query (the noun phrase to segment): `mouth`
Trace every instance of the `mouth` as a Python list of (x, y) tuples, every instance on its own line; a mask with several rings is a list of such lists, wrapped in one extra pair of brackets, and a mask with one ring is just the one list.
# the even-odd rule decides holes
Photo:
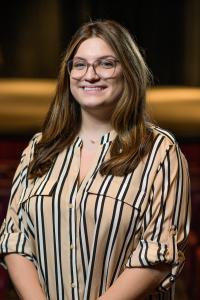
[(101, 91), (107, 88), (105, 87), (107, 86), (81, 86), (80, 88), (84, 90), (85, 91), (95, 91), (93, 92), (97, 91), (95, 92)]

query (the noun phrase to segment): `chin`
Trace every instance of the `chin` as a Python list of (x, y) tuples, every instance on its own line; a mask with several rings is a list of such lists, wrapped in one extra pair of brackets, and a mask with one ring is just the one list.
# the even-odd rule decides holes
[(111, 115), (114, 108), (114, 103), (102, 102), (100, 103), (87, 104), (81, 105), (82, 109), (88, 112), (93, 113), (98, 113), (102, 114), (106, 116), (107, 114)]
[(85, 99), (85, 101), (78, 101), (81, 107), (86, 108), (86, 107), (91, 108), (93, 108), (102, 107), (106, 105), (106, 102), (104, 100), (96, 99), (92, 98), (94, 99), (87, 99), (89, 98)]
[(98, 103), (93, 104), (95, 103), (91, 104), (92, 103), (88, 104), (83, 104), (80, 106), (84, 109), (90, 110), (95, 109), (93, 110), (97, 109), (100, 109), (105, 107), (105, 105), (101, 103), (96, 104)]

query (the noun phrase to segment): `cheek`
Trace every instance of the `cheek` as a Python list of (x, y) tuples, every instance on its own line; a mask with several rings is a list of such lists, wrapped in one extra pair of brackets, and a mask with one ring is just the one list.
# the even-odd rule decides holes
[(124, 85), (122, 81), (118, 84), (118, 90), (119, 94), (122, 94), (124, 89)]
[(124, 89), (124, 85), (122, 80), (118, 80), (113, 87), (113, 95), (120, 97), (122, 94)]
[(115, 90), (118, 94), (122, 93), (124, 88), (124, 79), (123, 74), (119, 74), (121, 75), (118, 75), (113, 83), (114, 83), (113, 86)]
[(72, 80), (70, 80), (70, 88), (71, 94), (72, 94), (75, 99), (76, 97), (78, 92), (78, 88), (76, 82), (75, 82)]

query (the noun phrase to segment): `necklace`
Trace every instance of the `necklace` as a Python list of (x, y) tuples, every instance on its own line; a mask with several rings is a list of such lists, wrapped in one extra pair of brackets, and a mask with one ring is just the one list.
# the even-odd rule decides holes
[(89, 141), (93, 144), (95, 144), (97, 141), (93, 139), (89, 139)]

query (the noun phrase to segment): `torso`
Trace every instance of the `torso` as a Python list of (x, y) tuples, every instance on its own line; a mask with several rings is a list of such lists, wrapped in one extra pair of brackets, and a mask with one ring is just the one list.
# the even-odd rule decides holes
[(94, 161), (97, 149), (95, 144), (90, 145), (92, 146), (83, 146), (81, 150), (80, 162), (79, 177), (79, 187), (86, 176), (92, 165)]
[[(26, 151), (16, 178), (23, 174), (21, 187), (19, 179), (15, 181), (11, 202), (13, 206), (18, 203), (14, 210), (19, 213), (21, 230), (25, 232), (30, 239), (25, 239), (25, 235), (21, 235), (15, 247), (17, 252), (29, 253), (34, 258), (42, 288), (46, 292), (48, 300), (93, 300), (106, 291), (119, 276), (126, 267), (139, 267), (157, 262), (164, 254), (160, 252), (165, 246), (165, 239), (168, 235), (168, 227), (163, 224), (163, 218), (154, 216), (160, 212), (160, 200), (164, 199), (160, 194), (168, 189), (168, 179), (173, 179), (171, 172), (176, 161), (176, 155), (174, 142), (168, 134), (155, 129), (155, 141), (151, 151), (141, 162), (133, 172), (121, 177), (112, 175), (100, 175), (99, 166), (110, 157), (109, 150), (114, 137), (113, 133), (104, 135), (99, 144), (87, 144), (78, 137), (71, 146), (60, 153), (48, 173), (35, 181), (27, 180), (25, 175), (33, 149), (33, 140)], [(170, 196), (166, 204), (166, 220), (170, 219), (170, 212), (173, 207), (174, 200), (181, 197), (180, 204), (186, 202), (187, 192), (179, 188), (179, 197)], [(163, 300), (173, 299), (170, 289), (169, 292), (147, 297), (146, 299)], [(183, 231), (178, 233), (184, 235), (187, 218), (183, 208), (177, 215), (184, 218)], [(163, 181), (167, 186), (161, 184), (161, 177), (157, 178), (158, 174), (163, 174), (167, 179)], [(15, 228), (12, 219), (7, 218), (10, 229)], [(151, 216), (158, 218), (158, 222), (151, 222)], [(142, 235), (143, 227), (143, 219), (145, 223), (145, 234)], [(181, 175), (176, 186), (181, 187)], [(152, 244), (151, 236), (154, 232), (156, 235)], [(19, 194), (22, 187), (24, 191), (21, 195), (19, 204)], [(180, 165), (180, 175), (185, 172)], [(168, 190), (172, 193), (176, 190), (172, 187)], [(16, 185), (19, 181), (19, 185), (16, 193)], [(7, 234), (4, 242), (7, 246)], [(162, 186), (161, 190), (157, 191), (158, 186)], [(183, 166), (184, 159), (180, 157)], [(159, 243), (157, 252), (157, 237)], [(156, 186), (153, 184), (157, 177)], [(175, 253), (170, 254), (175, 258)], [(169, 160), (163, 160), (166, 156)], [(10, 242), (13, 248), (12, 238)]]

